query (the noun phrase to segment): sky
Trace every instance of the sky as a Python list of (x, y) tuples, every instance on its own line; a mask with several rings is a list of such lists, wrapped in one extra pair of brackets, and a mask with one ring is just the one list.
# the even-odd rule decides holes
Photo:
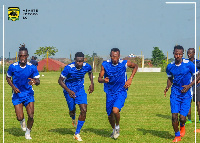
[[(59, 50), (53, 58), (69, 58), (71, 53), (73, 58), (75, 53), (80, 51), (87, 55), (88, 54), (92, 56), (93, 52), (102, 57), (108, 56), (111, 48), (118, 47), (121, 51), (121, 55), (126, 56), (130, 54), (141, 55), (141, 51), (145, 58), (151, 58), (153, 47), (159, 47), (167, 57), (167, 51), (169, 54), (169, 58), (173, 58), (173, 48), (176, 44), (181, 45), (187, 50), (188, 48), (195, 47), (195, 4), (167, 4), (164, 2), (193, 2), (190, 0), (130, 0), (60, 0), (27, 0), (29, 1), (21, 0), (0, 0), (0, 33), (3, 33), (3, 4), (5, 8), (5, 37), (5, 52), (4, 54), (7, 59), (10, 51), (10, 58), (15, 57), (17, 51), (18, 51), (20, 44), (25, 43), (27, 48), (28, 48), (30, 57), (34, 55), (35, 51), (40, 47), (49, 46), (54, 46)], [(197, 2), (197, 13), (196, 17), (197, 29), (196, 33), (197, 39), (196, 48), (197, 46), (196, 53), (199, 53), (200, 39), (200, 32), (198, 32), (200, 28), (200, 11), (200, 2)], [(8, 7), (20, 7), (20, 15), (19, 20), (15, 21), (8, 20)], [(37, 15), (26, 15), (27, 19), (23, 19), (26, 9), (38, 9)], [(3, 56), (3, 40), (0, 40), (0, 56)], [(0, 34), (0, 39), (3, 39), (3, 34)]]

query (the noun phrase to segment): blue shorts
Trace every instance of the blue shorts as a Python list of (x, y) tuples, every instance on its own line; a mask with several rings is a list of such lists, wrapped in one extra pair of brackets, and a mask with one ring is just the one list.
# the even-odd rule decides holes
[(191, 106), (191, 101), (192, 97), (189, 95), (184, 98), (183, 97), (181, 98), (176, 97), (176, 95), (172, 95), (171, 93), (170, 98), (170, 103), (171, 109), (171, 113), (179, 113), (184, 116), (187, 116)]
[(127, 91), (122, 91), (115, 94), (111, 95), (110, 94), (106, 94), (106, 107), (107, 115), (109, 116), (112, 112), (113, 107), (117, 107), (121, 112), (122, 107), (124, 106), (125, 100), (127, 97)]
[(75, 97), (76, 95), (75, 99), (71, 98), (67, 92), (65, 91), (64, 90), (64, 95), (66, 99), (68, 106), (69, 110), (71, 111), (75, 110), (75, 105), (78, 104), (87, 104), (87, 94), (86, 94), (84, 89), (81, 90), (77, 92), (75, 92)]
[(22, 92), (20, 93), (15, 94), (15, 92), (12, 97), (12, 102), (14, 106), (19, 104), (23, 103), (25, 107), (31, 102), (35, 102), (34, 98), (34, 94), (33, 93), (29, 93)]

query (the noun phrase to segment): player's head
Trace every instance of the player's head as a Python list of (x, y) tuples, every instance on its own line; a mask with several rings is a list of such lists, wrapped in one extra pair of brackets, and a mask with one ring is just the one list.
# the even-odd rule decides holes
[(182, 61), (182, 59), (184, 52), (184, 48), (182, 46), (178, 45), (177, 44), (174, 48), (174, 51), (173, 52), (175, 60), (178, 62)]
[(83, 65), (84, 59), (84, 54), (81, 52), (77, 52), (75, 55), (74, 61), (75, 59), (75, 65), (77, 69), (81, 69)]
[(187, 55), (189, 59), (195, 58), (194, 57), (195, 53), (195, 49), (193, 48), (189, 48), (187, 52)]
[(19, 62), (22, 64), (26, 64), (27, 63), (27, 59), (29, 55), (28, 54), (28, 50), (29, 49), (25, 48), (25, 44), (21, 45), (20, 43), (21, 47), (19, 47), (18, 58), (19, 56)]
[(118, 64), (118, 63), (120, 56), (120, 50), (117, 48), (112, 48), (110, 54), (111, 60), (114, 65)]

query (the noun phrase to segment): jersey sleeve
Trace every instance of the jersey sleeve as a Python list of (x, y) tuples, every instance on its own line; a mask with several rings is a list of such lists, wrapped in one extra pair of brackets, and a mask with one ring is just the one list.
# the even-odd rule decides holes
[(33, 78), (39, 78), (40, 76), (36, 66), (33, 66)]
[(60, 76), (64, 78), (66, 78), (69, 72), (70, 68), (68, 65), (66, 66), (65, 67), (63, 71), (62, 71)]
[(191, 62), (189, 62), (189, 68), (192, 75), (195, 75), (195, 72), (198, 72), (197, 68), (195, 68), (195, 64), (194, 64)]
[(13, 75), (13, 65), (11, 64), (8, 69), (7, 74), (8, 77), (12, 77)]
[(87, 70), (88, 72), (92, 72), (92, 68), (88, 63), (87, 65)]
[(105, 69), (106, 62), (107, 61), (103, 61), (102, 65)]
[(166, 69), (166, 72), (168, 77), (172, 77), (173, 76), (170, 70), (170, 65), (168, 65)]

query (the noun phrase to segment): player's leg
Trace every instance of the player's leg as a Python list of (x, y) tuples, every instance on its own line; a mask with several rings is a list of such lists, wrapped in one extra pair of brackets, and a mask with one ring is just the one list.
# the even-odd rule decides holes
[(79, 134), (82, 127), (85, 122), (87, 109), (87, 104), (79, 104), (80, 110), (80, 115), (79, 115), (77, 128), (75, 134)]
[(195, 89), (197, 89), (196, 92), (196, 100), (197, 110), (199, 117), (199, 121), (198, 121), (200, 124), (200, 86), (199, 86)]
[(82, 141), (82, 140), (79, 134), (80, 134), (80, 131), (83, 126), (85, 122), (87, 109), (87, 104), (79, 104), (80, 110), (80, 114), (78, 120), (78, 122), (76, 130), (74, 137), (76, 140), (81, 141)]
[(120, 128), (119, 125), (120, 119), (120, 115), (119, 110), (120, 112), (119, 108), (115, 107), (113, 107), (113, 111), (112, 111), (115, 117), (116, 123), (114, 137), (115, 139), (118, 138), (120, 134), (119, 133)]
[(198, 121), (200, 124), (200, 101), (198, 101), (196, 102), (197, 108), (197, 109), (199, 117), (199, 121)]
[(182, 138), (185, 134), (185, 128), (186, 116), (181, 115), (179, 116), (180, 124), (180, 134)]
[(116, 126), (119, 126), (120, 119), (120, 115), (119, 110), (117, 107), (113, 107), (113, 110), (112, 111), (115, 117), (116, 121)]
[(78, 120), (78, 122), (75, 134), (74, 133), (74, 138), (79, 141), (83, 141), (82, 140), (80, 136), (80, 131), (83, 126), (85, 122), (87, 109), (87, 94), (86, 94), (84, 89), (82, 89), (78, 92), (76, 92), (75, 104), (78, 104), (80, 108), (80, 114)]
[(179, 124), (178, 119), (178, 113), (172, 113), (172, 125), (175, 132), (179, 132), (179, 127), (178, 129)]
[(69, 109), (69, 114), (72, 119), (74, 120), (75, 118), (76, 109), (75, 109), (71, 111)]
[(126, 91), (122, 91), (119, 93), (118, 94), (114, 103), (112, 111), (115, 117), (116, 123), (114, 137), (115, 139), (119, 137), (120, 133), (118, 132), (120, 132), (120, 128), (119, 124), (120, 120), (120, 112), (123, 106), (124, 106), (125, 100), (127, 96), (127, 92)]
[[(185, 124), (187, 124), (192, 123), (191, 118), (191, 107), (190, 105), (190, 109), (187, 116), (188, 118), (188, 119)], [(192, 99), (191, 102), (192, 104)]]
[(76, 128), (77, 127), (77, 123), (75, 117), (76, 113), (76, 109), (75, 104), (76, 106), (75, 101), (75, 99), (71, 98), (68, 93), (64, 92), (64, 95), (66, 99), (69, 110), (69, 114), (72, 119), (72, 125)]
[[(175, 137), (173, 141), (171, 142), (176, 142), (181, 141), (181, 138), (179, 128), (178, 114), (180, 111), (180, 102), (178, 98), (176, 98), (176, 95), (172, 94), (171, 94), (170, 98), (170, 102), (172, 117), (172, 125), (175, 132)], [(189, 113), (189, 110), (188, 111)]]
[(16, 116), (18, 121), (20, 121), (20, 124), (23, 131), (26, 131), (26, 126), (24, 117), (23, 108), (23, 104), (21, 103), (22, 104), (14, 105)]
[(114, 138), (115, 128), (116, 123), (115, 116), (113, 112), (111, 112), (111, 113), (108, 117), (109, 122), (113, 130), (113, 131), (110, 136), (112, 138)]
[[(75, 118), (76, 112), (76, 107), (74, 110), (70, 111), (69, 110), (69, 114), (72, 119), (72, 125), (76, 128), (77, 127), (77, 123)], [(75, 106), (75, 105), (74, 104), (74, 106)]]
[(183, 98), (181, 103), (180, 106), (180, 114), (179, 118), (180, 122), (180, 134), (182, 138), (185, 134), (185, 127), (186, 117), (190, 109), (191, 105), (191, 96), (189, 93), (187, 96), (186, 94), (184, 100)]
[(115, 100), (114, 100), (113, 96), (112, 96), (108, 94), (106, 94), (106, 110), (108, 117), (108, 119), (113, 131), (112, 132), (110, 136), (112, 138), (114, 138), (115, 128), (115, 126), (116, 122), (114, 113), (112, 112)]
[(112, 112), (108, 117), (109, 122), (112, 128), (115, 129), (116, 120), (115, 119), (114, 113)]
[(69, 113), (69, 114), (72, 119), (72, 125), (76, 128), (77, 127), (77, 123), (75, 118), (76, 116), (75, 117), (76, 113), (75, 102), (73, 98), (72, 97), (70, 103), (68, 99), (67, 105), (68, 103)]
[(33, 139), (30, 137), (30, 133), (34, 122), (34, 117), (33, 119), (34, 113), (34, 102), (30, 102), (26, 107), (27, 112), (28, 116), (27, 127), (25, 135), (26, 140), (27, 139)]
[(172, 113), (172, 125), (175, 132), (175, 139), (171, 142), (176, 142), (181, 141), (180, 131), (179, 130), (178, 125), (179, 127), (178, 117), (178, 113)]

